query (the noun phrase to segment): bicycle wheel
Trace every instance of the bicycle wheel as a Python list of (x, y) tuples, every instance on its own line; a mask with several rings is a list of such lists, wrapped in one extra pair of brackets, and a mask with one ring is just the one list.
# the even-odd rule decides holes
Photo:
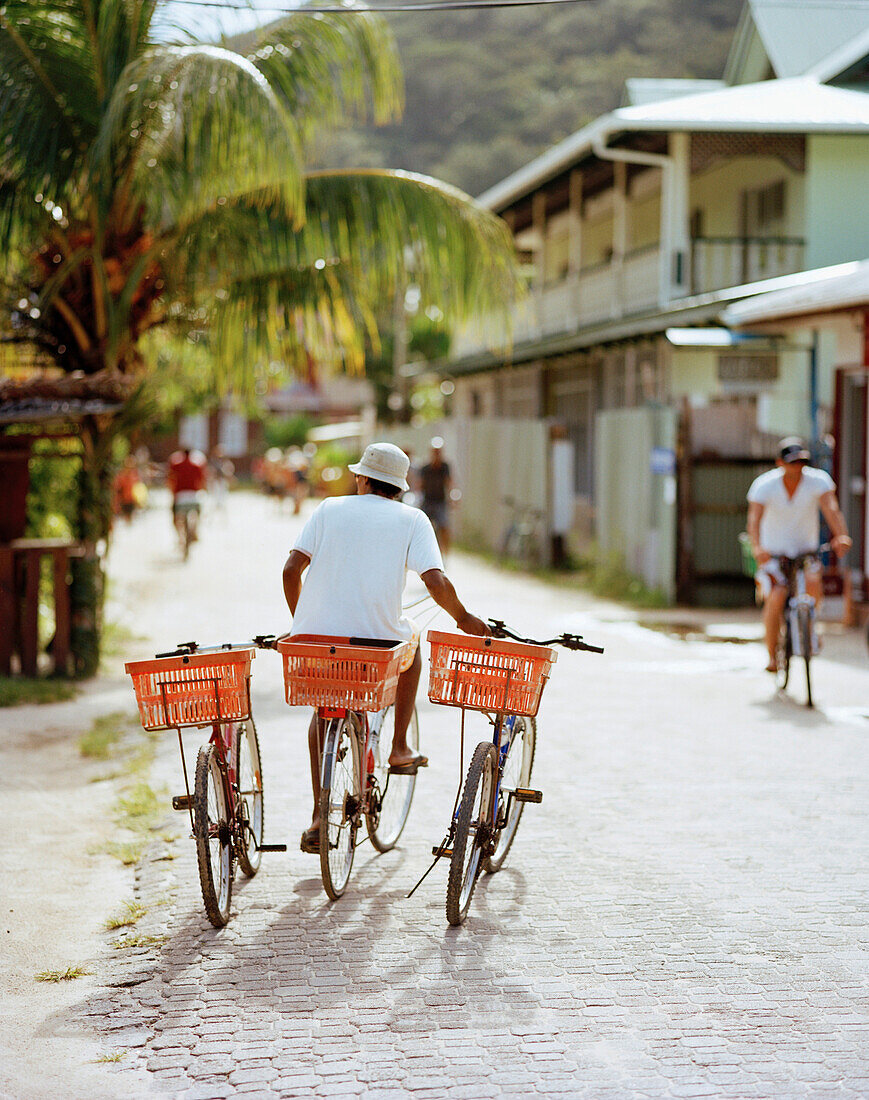
[(352, 866), (362, 801), (360, 785), (360, 747), (353, 720), (348, 717), (330, 721), (325, 740), (320, 805), (320, 861), (323, 886), (330, 899), (336, 900), (344, 893)]
[(802, 656), (805, 664), (807, 699), (807, 707), (813, 707), (810, 668), (812, 653), (812, 627), (810, 611), (808, 607), (800, 606), (797, 612), (797, 622)]
[[(382, 723), (376, 749), (374, 753), (374, 789), (370, 794), (371, 804), (366, 815), (366, 827), (373, 846), (380, 852), (386, 852), (395, 846), (403, 830), (408, 817), (416, 783), (416, 775), (390, 775), (388, 771), (388, 759), (391, 749), (394, 726), (394, 706), (382, 712)], [(407, 734), (407, 744), (415, 755), (419, 750), (419, 733), (417, 712), (414, 708)]]
[(185, 510), (183, 514), (182, 531), (182, 556), (184, 561), (188, 560), (191, 540), (191, 523), (189, 510)]
[(260, 754), (257, 734), (252, 717), (245, 722), (238, 724), (234, 751), (236, 756), (235, 769), (237, 788), (237, 815), (235, 845), (239, 865), (243, 873), (250, 878), (258, 871), (261, 861), (261, 846), (263, 839), (263, 786)]
[(789, 611), (785, 608), (782, 624), (779, 634), (776, 652), (776, 660), (777, 666), (776, 679), (777, 687), (783, 691), (787, 686), (789, 678), (789, 668), (792, 651)]
[(461, 800), (459, 804), (446, 895), (446, 914), (449, 924), (454, 926), (462, 923), (467, 914), (486, 849), (492, 836), (491, 809), (491, 797), (497, 764), (495, 746), (489, 742), (481, 742), (476, 748), (469, 767)]
[(197, 762), (194, 793), (194, 826), (200, 882), (206, 913), (214, 927), (223, 927), (229, 919), (233, 873), (232, 848), (227, 806), (223, 777), (214, 747), (210, 744), (200, 747)]
[[(498, 802), (499, 814), (496, 823), (500, 821), (501, 808), (506, 806), (509, 792), (516, 789), (529, 787), (536, 745), (536, 720), (516, 715), (511, 740), (503, 763)], [(509, 814), (498, 832), (494, 852), (483, 861), (483, 870), (488, 873), (494, 873), (500, 870), (512, 844), (525, 805), (511, 798)]]

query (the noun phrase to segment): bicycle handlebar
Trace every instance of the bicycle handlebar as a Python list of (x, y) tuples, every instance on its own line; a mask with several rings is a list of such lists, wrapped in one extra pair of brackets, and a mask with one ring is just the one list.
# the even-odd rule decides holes
[(195, 641), (178, 643), (175, 650), (156, 654), (155, 658), (186, 656), (198, 653), (209, 653), (229, 651), (254, 647), (258, 649), (275, 649), (278, 636), (273, 634), (258, 635), (247, 641), (226, 643), (214, 646), (201, 646)]
[(502, 620), (489, 619), (488, 624), (492, 630), (493, 636), (497, 638), (509, 638), (516, 641), (528, 644), (547, 646), (555, 644), (571, 650), (592, 652), (600, 654), (604, 653), (604, 648), (588, 644), (578, 635), (566, 633), (551, 639), (541, 640), (520, 636), (508, 628)]

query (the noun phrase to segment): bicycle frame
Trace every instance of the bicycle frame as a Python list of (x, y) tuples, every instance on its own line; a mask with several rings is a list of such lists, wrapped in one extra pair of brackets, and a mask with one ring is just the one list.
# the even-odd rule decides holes
[[(335, 750), (327, 748), (331, 742), (333, 746), (337, 743), (329, 737), (330, 723), (343, 721), (350, 716), (355, 735), (359, 740), (361, 749), (359, 782), (363, 797), (359, 810), (360, 815), (371, 809), (370, 801), (371, 785), (368, 779), (373, 775), (372, 762), (372, 753), (375, 746), (375, 736), (379, 736), (379, 727), (375, 728), (369, 721), (367, 712), (350, 710), (346, 708), (326, 708), (322, 707), (317, 710), (317, 719), (323, 721), (323, 742), (320, 772), (321, 788), (330, 787), (335, 763)], [(381, 794), (381, 798), (385, 795), (388, 784), (388, 774), (387, 781)]]

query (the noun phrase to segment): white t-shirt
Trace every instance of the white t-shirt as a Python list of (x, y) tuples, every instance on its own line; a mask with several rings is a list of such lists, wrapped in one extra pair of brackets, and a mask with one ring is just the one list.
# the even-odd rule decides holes
[(369, 494), (326, 499), (314, 510), (293, 547), (310, 557), (293, 621), (292, 634), (316, 634), (386, 640), (410, 640), (415, 632), (412, 622), (402, 614), (401, 604), (407, 569), (422, 574), (431, 569), (444, 568), (433, 527), (423, 512), (395, 500)]
[(798, 487), (793, 497), (789, 497), (783, 482), (784, 471), (778, 467), (757, 477), (750, 487), (747, 496), (748, 502), (763, 505), (759, 533), (760, 546), (774, 556), (795, 557), (802, 553), (817, 550), (820, 541), (819, 502), (822, 495), (835, 490), (835, 484), (829, 474), (820, 469), (804, 466)]

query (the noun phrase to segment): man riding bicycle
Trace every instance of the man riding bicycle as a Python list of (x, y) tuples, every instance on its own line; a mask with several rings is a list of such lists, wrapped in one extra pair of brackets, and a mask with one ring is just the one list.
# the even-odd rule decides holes
[(189, 517), (191, 542), (196, 540), (200, 507), (200, 493), (206, 487), (207, 475), (206, 460), (200, 452), (192, 451), (188, 446), (170, 456), (167, 479), (168, 484), (173, 496), (173, 523), (181, 539), (184, 520)]
[[(469, 634), (489, 635), (487, 624), (464, 608), (445, 572), (434, 530), (427, 516), (397, 499), (407, 490), (408, 457), (397, 447), (386, 442), (368, 445), (359, 463), (348, 467), (355, 475), (356, 495), (324, 500), (308, 519), (283, 568), (283, 591), (293, 618), (293, 633), (410, 642), (399, 679), (395, 705), (394, 737), (389, 759), (390, 768), (402, 774), (412, 774), (429, 763), (426, 757), (413, 754), (407, 743), (407, 731), (412, 716), (421, 670), (418, 629), (402, 612), (401, 603), (407, 569), (419, 574), (433, 600), (453, 617), (459, 629)], [(308, 731), (314, 808), (311, 827), (302, 834), (301, 850), (314, 853), (319, 850), (320, 763), (324, 730), (315, 712)]]
[[(777, 672), (776, 646), (787, 596), (787, 582), (779, 561), (781, 557), (794, 558), (817, 550), (820, 540), (818, 511), (822, 513), (830, 529), (832, 549), (841, 558), (851, 546), (844, 518), (840, 510), (832, 478), (825, 471), (808, 466), (811, 455), (799, 437), (788, 437), (780, 441), (776, 468), (759, 476), (749, 487), (747, 532), (758, 568), (756, 578), (764, 603), (763, 621), (769, 660), (766, 671)], [(806, 571), (806, 590), (817, 602), (821, 596), (821, 570), (817, 567)]]

